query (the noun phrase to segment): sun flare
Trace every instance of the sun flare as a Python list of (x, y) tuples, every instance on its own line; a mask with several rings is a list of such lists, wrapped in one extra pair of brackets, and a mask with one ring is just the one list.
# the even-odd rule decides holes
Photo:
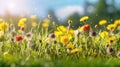
[(11, 2), (7, 4), (7, 5), (9, 9), (15, 9), (17, 5), (16, 4), (15, 2)]

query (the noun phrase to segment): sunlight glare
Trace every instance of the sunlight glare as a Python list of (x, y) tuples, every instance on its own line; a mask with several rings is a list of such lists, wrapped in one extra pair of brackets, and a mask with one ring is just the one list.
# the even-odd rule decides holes
[(17, 6), (14, 2), (10, 2), (7, 4), (8, 8), (8, 9), (12, 10), (16, 9), (16, 5)]

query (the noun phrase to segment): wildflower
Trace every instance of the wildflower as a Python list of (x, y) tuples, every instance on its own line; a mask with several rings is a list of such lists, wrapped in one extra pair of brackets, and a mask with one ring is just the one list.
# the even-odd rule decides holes
[(71, 53), (78, 53), (80, 50), (78, 48), (74, 48), (76, 49), (71, 50)]
[(43, 22), (42, 27), (47, 28), (49, 25), (49, 23), (44, 23)]
[(54, 31), (55, 36), (58, 37), (64, 34), (62, 33), (64, 32), (59, 31)]
[(23, 40), (23, 37), (20, 35), (19, 35), (15, 37), (15, 40), (18, 41), (18, 42)]
[(116, 26), (120, 24), (120, 19), (116, 20), (115, 19), (114, 23)]
[(96, 32), (95, 31), (91, 31), (90, 34), (90, 36), (96, 36)]
[(83, 31), (84, 27), (84, 26), (78, 28), (79, 31)]
[(108, 54), (112, 54), (114, 51), (113, 47), (111, 46), (107, 48), (107, 52)]
[(80, 31), (79, 30), (75, 30), (74, 33), (75, 36), (79, 36), (80, 35)]
[(28, 26), (24, 23), (19, 26), (21, 30), (23, 30)]
[(0, 30), (4, 30), (2, 31), (8, 30), (8, 23), (7, 22), (4, 22), (0, 23)]
[(68, 36), (61, 36), (60, 40), (62, 44), (66, 44), (70, 41), (70, 37)]
[(99, 25), (105, 25), (107, 22), (107, 20), (100, 20), (99, 23)]
[(25, 18), (21, 18), (18, 23), (18, 26), (21, 27), (25, 26), (25, 22), (28, 20)]
[(103, 38), (108, 37), (109, 33), (106, 31), (104, 31), (100, 33), (100, 36)]
[(26, 37), (29, 38), (33, 37), (32, 36), (32, 33), (30, 32), (31, 33), (26, 33)]
[(27, 18), (22, 18), (18, 21), (21, 22), (25, 23), (27, 20)]
[(78, 35), (79, 34), (79, 30), (75, 30), (74, 33), (76, 35)]
[(65, 33), (67, 32), (67, 28), (63, 26), (59, 26), (58, 25), (57, 30)]
[(70, 29), (68, 33), (72, 35), (74, 34), (74, 30), (72, 29)]
[(35, 18), (36, 20), (36, 15), (31, 15), (30, 18), (34, 20)]
[[(28, 25), (24, 24), (20, 26), (22, 27), (21, 28), (24, 28), (24, 30), (27, 26)], [(22, 29), (22, 30), (23, 30), (23, 29)]]
[(66, 48), (71, 50), (72, 49), (74, 48), (74, 45), (67, 45)]
[(32, 22), (31, 26), (32, 24), (32, 27), (36, 27), (37, 25), (37, 23), (36, 22)]
[(53, 33), (48, 36), (51, 38), (55, 38), (55, 34)]
[(28, 34), (27, 32), (24, 38), (24, 40), (28, 41), (32, 40), (32, 33), (30, 31)]
[(113, 52), (114, 50), (111, 46), (109, 49), (110, 52)]
[(85, 17), (80, 18), (80, 22), (85, 22), (90, 18), (87, 16), (83, 16)]
[(20, 27), (25, 24), (23, 23), (25, 22), (18, 22), (18, 26)]
[(71, 24), (73, 21), (72, 20), (68, 20), (68, 24)]
[(110, 43), (111, 43), (115, 41), (115, 37), (109, 37), (109, 39)]
[(109, 24), (107, 27), (108, 30), (114, 30), (116, 26), (115, 24)]
[(84, 25), (83, 30), (85, 31), (89, 31), (90, 29), (90, 25), (86, 24), (88, 25)]

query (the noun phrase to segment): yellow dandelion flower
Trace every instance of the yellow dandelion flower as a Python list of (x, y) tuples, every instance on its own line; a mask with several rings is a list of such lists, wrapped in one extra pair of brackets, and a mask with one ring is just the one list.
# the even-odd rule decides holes
[(80, 50), (78, 48), (74, 48), (76, 49), (71, 50), (71, 53), (78, 53)]
[(42, 27), (46, 27), (45, 28), (49, 26), (50, 20), (49, 19), (45, 19), (43, 22)]
[(18, 21), (21, 22), (26, 22), (27, 20), (27, 18), (22, 18)]
[(107, 22), (107, 20), (100, 20), (99, 23), (99, 25), (105, 25)]
[(79, 31), (83, 31), (84, 27), (84, 26), (78, 28)]
[(69, 32), (69, 34), (73, 35), (74, 34), (74, 30), (72, 29), (70, 29)]
[(36, 20), (36, 15), (31, 15), (30, 18), (34, 20), (35, 18)]
[(66, 44), (70, 41), (70, 37), (68, 36), (64, 36), (66, 35), (62, 36), (61, 35), (60, 40), (62, 44)]
[(109, 42), (113, 43), (111, 42), (114, 42), (116, 40), (115, 37), (109, 37), (108, 41), (109, 39)]
[(6, 22), (2, 22), (0, 25), (0, 30), (8, 30), (8, 23)]
[(25, 23), (19, 27), (21, 27), (21, 28), (25, 29), (27, 26)]
[(57, 29), (59, 31), (61, 31), (65, 33), (67, 32), (67, 28), (63, 26), (58, 26)]
[(58, 37), (64, 34), (63, 32), (59, 31), (55, 31), (54, 33), (56, 37)]
[(26, 21), (27, 21), (27, 18), (21, 18), (18, 23), (18, 25), (19, 27), (24, 26)]
[(45, 22), (42, 24), (42, 27), (47, 28), (49, 25), (49, 23)]
[(107, 30), (114, 30), (116, 27), (116, 25), (114, 24), (110, 24), (107, 26)]
[(74, 45), (67, 45), (66, 48), (71, 50), (72, 49), (74, 48)]
[(116, 20), (115, 19), (114, 23), (116, 26), (120, 24), (120, 19)]
[(85, 22), (90, 18), (87, 16), (83, 16), (85, 17), (80, 18), (80, 22)]
[(18, 25), (20, 28), (23, 24), (24, 26), (24, 22), (19, 22)]
[(109, 33), (106, 31), (104, 31), (100, 33), (100, 36), (103, 38), (108, 37)]
[(36, 22), (32, 22), (32, 27), (36, 27), (37, 25), (37, 23)]

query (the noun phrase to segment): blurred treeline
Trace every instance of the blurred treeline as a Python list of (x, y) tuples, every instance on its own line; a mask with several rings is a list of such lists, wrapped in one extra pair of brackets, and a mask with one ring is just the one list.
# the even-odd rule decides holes
[[(112, 23), (115, 21), (113, 20), (120, 19), (120, 9), (116, 6), (115, 1), (116, 0), (97, 0), (99, 1), (96, 3), (90, 3), (89, 0), (85, 0), (85, 8), (84, 6), (85, 10), (85, 14), (84, 15), (87, 15), (91, 18), (86, 22), (92, 25), (92, 26), (96, 26), (94, 25), (98, 24), (99, 21), (103, 19), (104, 19), (108, 21), (108, 24)], [(79, 20), (83, 15), (80, 15), (76, 13), (74, 13), (74, 14), (68, 17), (68, 19), (72, 19), (73, 21), (73, 26), (76, 28), (80, 25), (82, 24), (77, 22), (81, 22)], [(92, 7), (95, 9), (90, 8)], [(89, 11), (94, 10), (91, 12)], [(110, 2), (108, 3), (107, 1), (108, 1)], [(103, 27), (98, 27), (101, 28)]]
[[(115, 1), (115, 0), (99, 0), (95, 3), (92, 3), (88, 1), (90, 0), (85, 0), (84, 9), (85, 12), (84, 15), (80, 15), (77, 13), (75, 13), (70, 16), (65, 20), (61, 22), (62, 21), (59, 21), (55, 14), (56, 13), (52, 10), (50, 10), (49, 9), (48, 14), (50, 14), (52, 18), (51, 21), (52, 19), (52, 23), (53, 21), (60, 25), (60, 24), (67, 25), (68, 25), (67, 20), (71, 19), (73, 22), (71, 27), (75, 28), (73, 29), (79, 28), (77, 27), (82, 25), (82, 22), (81, 24), (79, 20), (82, 16), (86, 15), (90, 17), (90, 19), (86, 22), (92, 25), (92, 27), (97, 24), (98, 24), (99, 21), (103, 19), (105, 19), (109, 22), (107, 23), (113, 23), (115, 19), (120, 19), (120, 9), (116, 6)], [(21, 17), (26, 17), (30, 18), (29, 17), (25, 15), (21, 16), (16, 16), (18, 17), (10, 15), (8, 11), (6, 11), (6, 15), (3, 17), (10, 23), (14, 22), (16, 25), (18, 21)], [(40, 18), (35, 19), (38, 21), (36, 22), (40, 22)], [(31, 22), (33, 21), (29, 19), (28, 21)], [(107, 2), (109, 1), (109, 3)], [(13, 19), (15, 20), (12, 20)], [(30, 28), (30, 25), (29, 26)]]

